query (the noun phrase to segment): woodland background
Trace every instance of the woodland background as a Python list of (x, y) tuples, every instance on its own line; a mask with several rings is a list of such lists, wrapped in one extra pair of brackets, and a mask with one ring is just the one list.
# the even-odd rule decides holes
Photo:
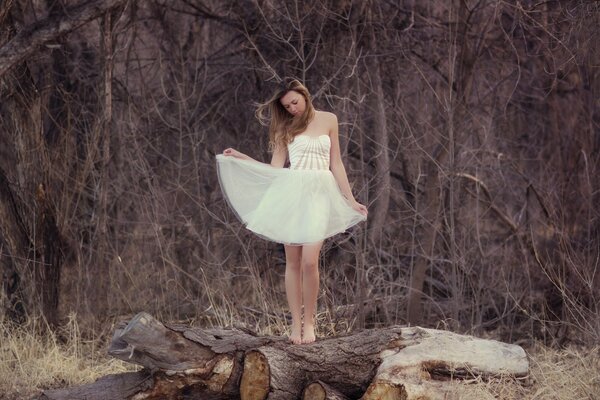
[(136, 1), (3, 0), (0, 7), (0, 266), (2, 270), (0, 320), (21, 323), (41, 314), (52, 328), (74, 318), (89, 330), (99, 332), (111, 318), (144, 310), (163, 320), (193, 320), (206, 325), (244, 325), (267, 334), (285, 331), (284, 247), (258, 238), (242, 227), (223, 200), (215, 171), (215, 155), (230, 146), (268, 163), (267, 130), (254, 119), (255, 102), (267, 99), (282, 78), (293, 75), (306, 83), (318, 108), (338, 114), (343, 157), (356, 199), (369, 206), (369, 222), (326, 242), (322, 252), (318, 328), (331, 333), (371, 327), (410, 323), (484, 335), (511, 342), (541, 341), (550, 345), (597, 343), (600, 339), (600, 102), (600, 3), (595, 1), (409, 1), (264, 1), (162, 0)]

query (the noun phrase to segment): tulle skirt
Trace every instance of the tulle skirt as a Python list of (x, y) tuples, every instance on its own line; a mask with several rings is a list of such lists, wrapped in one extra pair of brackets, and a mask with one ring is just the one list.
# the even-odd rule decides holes
[(230, 156), (216, 155), (219, 182), (225, 198), (239, 220), (252, 232), (265, 239), (290, 245), (300, 245), (314, 243), (344, 231), (359, 222), (366, 220), (366, 216), (353, 209), (346, 198), (342, 194), (330, 170), (306, 170), (279, 168), (249, 160), (243, 160)]

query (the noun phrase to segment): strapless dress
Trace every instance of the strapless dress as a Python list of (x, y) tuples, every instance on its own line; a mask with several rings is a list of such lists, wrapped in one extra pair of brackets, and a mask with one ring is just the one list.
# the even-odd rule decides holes
[(250, 230), (262, 238), (276, 242), (291, 245), (301, 245), (314, 243), (343, 232), (360, 222), (366, 220), (366, 216), (353, 209), (348, 201), (343, 195), (330, 169), (330, 155), (331, 143), (329, 135), (311, 136), (300, 133), (287, 147), (290, 164), (290, 168), (277, 168), (267, 164), (220, 154), (216, 156), (218, 178), (225, 199), (239, 220)]

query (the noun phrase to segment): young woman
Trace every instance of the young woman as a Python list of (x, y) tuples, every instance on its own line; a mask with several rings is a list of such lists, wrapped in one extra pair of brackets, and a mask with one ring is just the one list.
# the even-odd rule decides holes
[[(337, 117), (332, 113), (314, 110), (308, 90), (297, 80), (292, 80), (273, 95), (269, 100), (258, 107), (256, 114), (260, 122), (269, 125), (269, 146), (273, 153), (270, 164), (262, 163), (232, 148), (228, 148), (216, 157), (219, 181), (225, 197), (238, 218), (252, 231), (263, 238), (284, 244), (286, 257), (285, 285), (287, 298), (292, 317), (290, 340), (294, 344), (315, 342), (314, 318), (319, 288), (318, 260), (323, 240), (367, 219), (367, 208), (354, 199), (340, 154)], [(290, 168), (283, 168), (287, 157), (290, 161)], [(302, 324), (302, 306), (304, 306), (304, 319)]]

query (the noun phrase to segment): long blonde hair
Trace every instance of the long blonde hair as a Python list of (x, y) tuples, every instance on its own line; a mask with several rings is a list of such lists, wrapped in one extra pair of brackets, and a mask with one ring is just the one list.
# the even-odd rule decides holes
[[(270, 99), (265, 102), (258, 105), (255, 114), (257, 118), (262, 125), (269, 125), (269, 151), (273, 151), (278, 146), (286, 147), (293, 139), (293, 137), (305, 131), (310, 121), (314, 118), (315, 112), (308, 89), (299, 80), (293, 79), (287, 82), (278, 90), (274, 94)], [(290, 91), (295, 91), (304, 97), (306, 105), (305, 111), (299, 118), (295, 119), (284, 107), (279, 100)]]

